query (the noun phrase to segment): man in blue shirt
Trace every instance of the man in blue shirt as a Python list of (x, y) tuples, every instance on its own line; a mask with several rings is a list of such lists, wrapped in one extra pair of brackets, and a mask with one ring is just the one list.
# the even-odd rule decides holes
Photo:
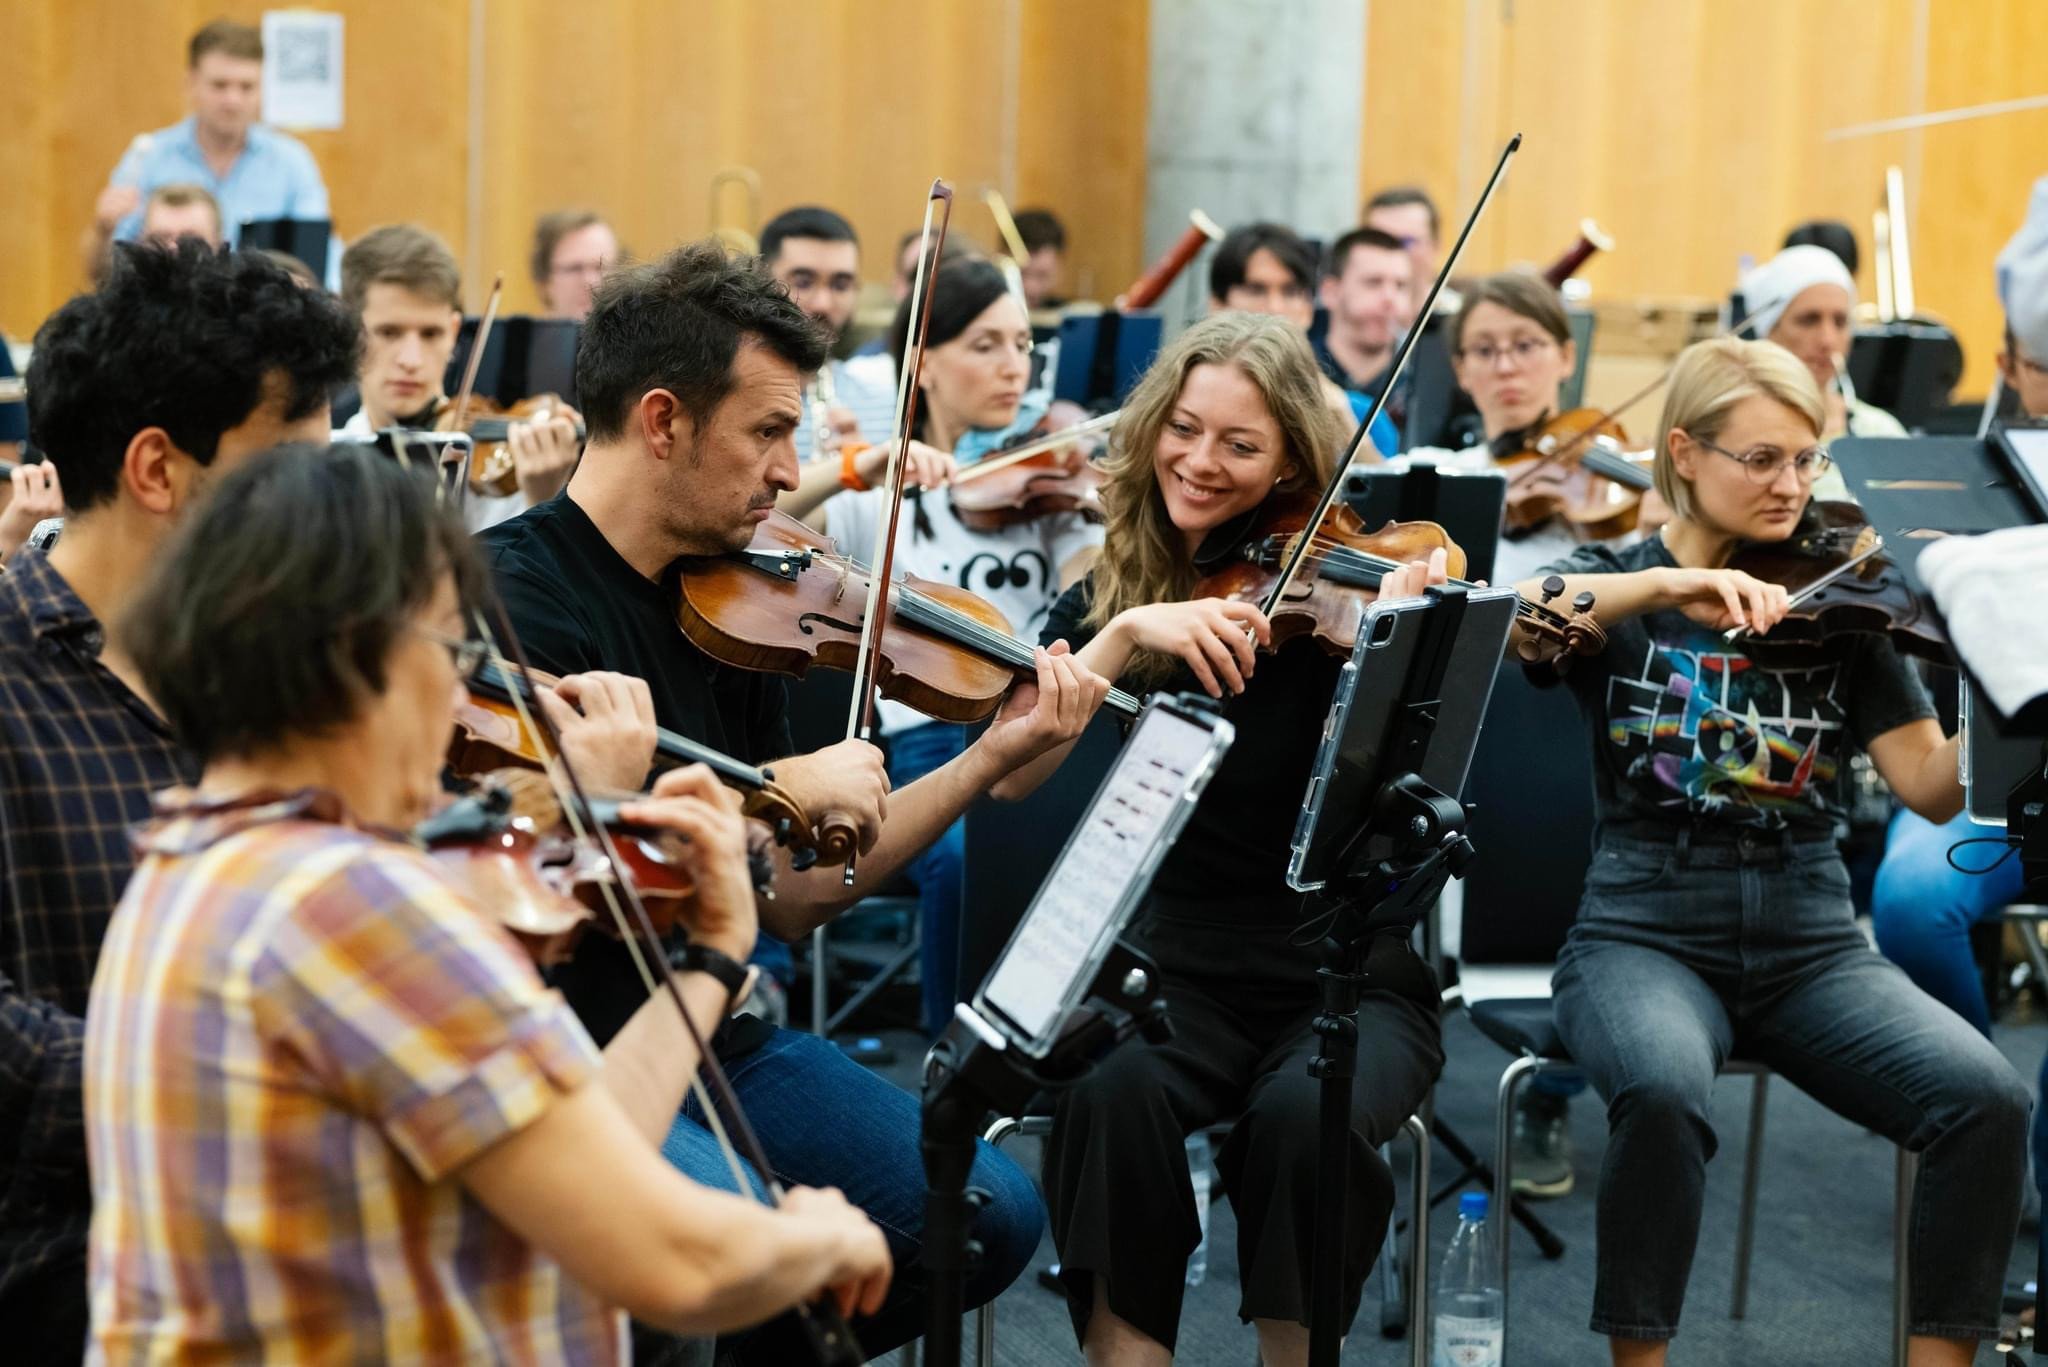
[(203, 27), (190, 39), (187, 84), (191, 116), (169, 127), (134, 138), (99, 198), (84, 247), (88, 270), (103, 257), (108, 239), (133, 240), (141, 234), (143, 203), (156, 188), (175, 183), (198, 185), (210, 192), (219, 204), (226, 241), (233, 243), (245, 221), (281, 218), (320, 220), (330, 218), (327, 190), (310, 152), (294, 138), (258, 123), (263, 51), (258, 29), (221, 19)]

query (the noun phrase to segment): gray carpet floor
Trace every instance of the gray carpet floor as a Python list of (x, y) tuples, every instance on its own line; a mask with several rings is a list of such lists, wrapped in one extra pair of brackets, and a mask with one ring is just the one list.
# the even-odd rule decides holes
[[(1729, 1319), (1741, 1162), (1748, 1122), (1749, 1080), (1724, 1078), (1713, 1099), (1721, 1150), (1710, 1167), (1705, 1213), (1682, 1329), (1671, 1359), (1684, 1367), (1876, 1367), (1888, 1361), (1892, 1283), (1894, 1149), (1884, 1141), (1832, 1115), (1781, 1080), (1771, 1082), (1749, 1309), (1744, 1321)], [(1604, 1139), (1602, 1108), (1589, 1092), (1571, 1108), (1577, 1189), (1537, 1208), (1567, 1244), (1563, 1258), (1548, 1262), (1520, 1228), (1514, 1232), (1511, 1361), (1519, 1367), (1605, 1363), (1605, 1345), (1587, 1331), (1594, 1267), (1594, 1190)], [(1188, 1367), (1257, 1367), (1255, 1335), (1236, 1319), (1234, 1224), (1226, 1201), (1212, 1211), (1207, 1277), (1186, 1299), (1177, 1362)], [(1446, 1022), (1448, 1065), (1437, 1092), (1438, 1113), (1485, 1157), (1491, 1154), (1494, 1094), (1505, 1056), (1457, 1017)], [(998, 1363), (1005, 1367), (1079, 1363), (1063, 1301), (1027, 1274), (998, 1301)], [(1379, 1336), (1380, 1273), (1376, 1271), (1343, 1361), (1348, 1364), (1405, 1364), (1410, 1345)], [(1997, 1043), (2031, 1085), (2048, 1044), (2048, 1024), (2022, 1021), (2000, 1024)], [(1456, 1222), (1453, 1201), (1431, 1212), (1431, 1281)], [(2034, 1240), (2030, 1226), (2014, 1249), (2009, 1278), (2016, 1284), (2034, 1275)], [(905, 1083), (915, 1076), (917, 1042), (907, 1033), (888, 1036), (903, 1049), (889, 1075)], [(1432, 1156), (1434, 1185), (1449, 1179), (1450, 1158), (1439, 1145)], [(1020, 1140), (1011, 1151), (1035, 1174), (1037, 1143)], [(1405, 1174), (1406, 1143), (1396, 1146), (1397, 1177)], [(1054, 1258), (1048, 1238), (1038, 1266)]]

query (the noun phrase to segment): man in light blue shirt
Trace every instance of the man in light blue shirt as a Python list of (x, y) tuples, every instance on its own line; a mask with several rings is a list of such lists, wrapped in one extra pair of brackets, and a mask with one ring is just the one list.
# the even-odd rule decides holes
[(312, 154), (296, 139), (255, 122), (259, 111), (263, 50), (258, 29), (224, 20), (208, 24), (194, 35), (189, 46), (187, 93), (192, 115), (168, 128), (138, 135), (131, 143), (98, 200), (86, 247), (88, 268), (102, 256), (108, 239), (131, 240), (140, 235), (143, 205), (152, 191), (167, 184), (193, 184), (207, 189), (220, 204), (226, 241), (235, 242), (243, 222), (276, 218), (329, 219), (328, 194)]

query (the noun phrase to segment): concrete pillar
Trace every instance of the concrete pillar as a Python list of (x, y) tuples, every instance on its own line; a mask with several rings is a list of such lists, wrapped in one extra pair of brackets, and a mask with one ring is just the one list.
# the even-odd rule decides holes
[[(1225, 228), (1256, 219), (1279, 221), (1324, 242), (1358, 221), (1367, 0), (1151, 0), (1145, 241), (1149, 261), (1183, 232), (1190, 208), (1201, 208)], [(1206, 299), (1206, 260), (1189, 269), (1205, 277), (1192, 288), (1184, 283), (1161, 302), (1173, 317), (1190, 297)]]

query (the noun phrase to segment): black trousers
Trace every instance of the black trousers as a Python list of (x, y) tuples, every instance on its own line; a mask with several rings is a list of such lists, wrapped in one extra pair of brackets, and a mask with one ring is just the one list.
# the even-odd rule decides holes
[[(1152, 909), (1137, 936), (1159, 962), (1176, 1037), (1161, 1046), (1134, 1040), (1115, 1051), (1079, 1086), (1060, 1094), (1043, 1167), (1047, 1202), (1077, 1339), (1085, 1335), (1097, 1274), (1105, 1275), (1113, 1313), (1171, 1350), (1176, 1343), (1187, 1260), (1201, 1237), (1183, 1145), (1188, 1134), (1236, 1118), (1216, 1162), (1237, 1218), (1242, 1318), (1307, 1321), (1312, 1286), (1319, 1084), (1306, 1071), (1318, 1044), (1309, 1027), (1318, 1009), (1316, 948), (1289, 945), (1291, 926), (1182, 905)], [(1346, 1325), (1354, 1315), (1394, 1204), (1393, 1179), (1378, 1151), (1420, 1105), (1443, 1065), (1434, 980), (1399, 937), (1382, 937), (1367, 956), (1368, 987), (1359, 1011), (1359, 1064), (1354, 1086), (1344, 1274)]]

